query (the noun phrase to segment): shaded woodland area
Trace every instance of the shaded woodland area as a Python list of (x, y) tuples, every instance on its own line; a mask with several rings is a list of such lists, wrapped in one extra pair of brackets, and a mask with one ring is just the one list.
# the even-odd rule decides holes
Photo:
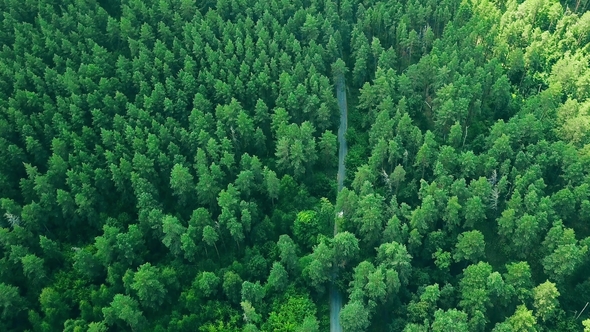
[[(320, 332), (329, 330), (328, 286), (334, 266), (339, 270), (337, 283), (345, 303), (339, 317), (344, 331), (439, 332), (590, 331), (590, 289), (590, 0), (517, 0), (216, 0), (3, 0), (0, 6), (0, 331), (155, 331), (219, 332), (240, 331)], [(349, 108), (345, 189), (337, 193), (339, 113), (334, 78), (345, 72)], [(339, 233), (332, 235), (337, 220)]]

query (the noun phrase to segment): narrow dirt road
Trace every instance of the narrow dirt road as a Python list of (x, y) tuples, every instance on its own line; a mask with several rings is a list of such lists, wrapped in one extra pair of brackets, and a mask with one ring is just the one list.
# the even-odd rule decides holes
[(342, 328), (340, 324), (339, 316), (340, 310), (342, 307), (342, 299), (341, 295), (339, 291), (335, 286), (336, 285), (331, 285), (330, 292), (330, 332), (343, 332)]
[(343, 183), (345, 175), (345, 167), (344, 163), (345, 157), (347, 153), (347, 145), (345, 136), (347, 128), (347, 103), (346, 92), (345, 79), (343, 75), (341, 75), (337, 81), (336, 88), (338, 104), (340, 111), (340, 125), (338, 133), (339, 149), (338, 177), (338, 193), (343, 187)]
[[(338, 192), (342, 191), (345, 175), (345, 165), (344, 163), (347, 152), (347, 147), (345, 135), (347, 128), (347, 109), (346, 88), (344, 75), (340, 75), (336, 81), (336, 92), (340, 114), (340, 125), (338, 133), (339, 148), (338, 165)], [(338, 276), (337, 266), (335, 266), (332, 275), (332, 283), (330, 287), (330, 332), (342, 332), (342, 328), (340, 324), (339, 316), (342, 305), (342, 296), (334, 283)], [(334, 223), (334, 235), (338, 233), (337, 223)]]

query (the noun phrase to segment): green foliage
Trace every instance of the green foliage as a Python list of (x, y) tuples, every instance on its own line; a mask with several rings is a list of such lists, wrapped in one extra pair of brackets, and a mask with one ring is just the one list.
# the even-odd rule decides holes
[(316, 308), (313, 302), (307, 297), (299, 295), (290, 295), (276, 307), (276, 309), (270, 313), (268, 319), (261, 330), (268, 331), (297, 331), (305, 328), (316, 329), (318, 324), (315, 318), (316, 312)]
[(275, 262), (272, 267), (270, 274), (268, 278), (266, 286), (272, 290), (278, 292), (283, 291), (288, 285), (288, 276), (287, 272), (281, 263)]
[(298, 213), (293, 226), (293, 234), (298, 244), (304, 248), (310, 249), (313, 245), (317, 244), (317, 236), (319, 235), (321, 226), (316, 211), (302, 211)]
[(529, 300), (532, 295), (532, 289), (533, 285), (531, 269), (527, 262), (518, 262), (516, 263), (511, 263), (506, 265), (507, 272), (504, 277), (512, 292), (514, 292), (519, 300), (523, 302)]
[(410, 274), (412, 270), (411, 262), (412, 256), (408, 254), (406, 247), (396, 242), (382, 244), (377, 251), (377, 262), (386, 268), (395, 270), (399, 275), (400, 280), (403, 284), (407, 284), (409, 282)]
[(432, 324), (431, 328), (433, 332), (452, 331), (462, 332), (469, 331), (467, 321), (467, 314), (459, 310), (453, 309), (446, 311), (440, 309), (435, 312), (434, 316), (434, 320)]
[(359, 247), (359, 242), (353, 234), (348, 232), (341, 232), (336, 234), (332, 240), (332, 246), (334, 250), (334, 260), (340, 264), (344, 264), (348, 261), (353, 260), (357, 257), (360, 250)]
[(471, 231), (465, 232), (459, 235), (457, 241), (455, 253), (453, 257), (456, 261), (467, 260), (473, 262), (477, 262), (477, 260), (485, 255), (485, 244), (484, 237), (482, 233), (476, 230), (477, 231)]
[(159, 268), (153, 266), (149, 263), (142, 264), (133, 275), (133, 281), (131, 285), (132, 289), (137, 292), (137, 295), (142, 306), (147, 307), (156, 308), (163, 304), (164, 300), (165, 300), (167, 291), (162, 281), (162, 274)]
[(319, 324), (316, 318), (312, 316), (307, 316), (303, 321), (297, 328), (295, 331), (298, 332), (318, 332), (320, 331)]
[(331, 65), (332, 69), (332, 74), (334, 78), (340, 77), (346, 74), (348, 71), (346, 64), (341, 58), (339, 58)]
[(182, 203), (186, 202), (190, 199), (193, 194), (194, 190), (194, 179), (187, 168), (179, 164), (175, 164), (171, 171), (170, 180), (170, 186), (174, 194), (179, 198)]
[(88, 332), (104, 332), (108, 331), (108, 329), (106, 325), (102, 322), (92, 322), (88, 324)]
[(195, 283), (198, 289), (204, 296), (208, 297), (213, 295), (217, 292), (217, 288), (220, 283), (220, 278), (215, 275), (214, 273), (210, 272), (201, 272), (197, 277)]
[(357, 301), (355, 301), (346, 304), (340, 313), (340, 319), (342, 326), (343, 330), (347, 331), (356, 332), (361, 332), (365, 331), (369, 325), (369, 315), (368, 311), (363, 304)]
[(542, 261), (543, 267), (546, 273), (554, 280), (561, 282), (574, 273), (580, 264), (584, 261), (584, 257), (588, 249), (587, 245), (579, 245), (575, 237), (575, 232), (571, 229), (563, 229), (563, 224), (557, 221), (549, 231), (545, 240), (543, 243), (546, 247), (549, 253)]
[(170, 216), (166, 216), (162, 222), (162, 229), (165, 235), (162, 240), (163, 244), (170, 249), (171, 253), (178, 256), (181, 252), (181, 238), (182, 234), (186, 231), (186, 227), (182, 226), (177, 218)]
[(541, 284), (533, 289), (534, 306), (536, 311), (536, 316), (540, 318), (544, 321), (546, 321), (554, 316), (559, 304), (558, 298), (560, 294), (556, 287), (554, 283), (547, 281), (545, 283)]
[(40, 305), (43, 312), (45, 316), (47, 323), (54, 328), (62, 326), (67, 317), (70, 308), (64, 302), (60, 293), (55, 290), (51, 288), (44, 288), (41, 292), (39, 300)]
[(254, 305), (260, 304), (262, 300), (265, 296), (266, 292), (263, 286), (261, 286), (259, 282), (253, 283), (248, 281), (244, 281), (242, 285), (241, 296), (242, 296), (242, 300), (251, 304)]
[(139, 308), (139, 305), (137, 301), (128, 296), (120, 294), (116, 294), (113, 300), (108, 307), (103, 308), (102, 312), (105, 318), (105, 322), (109, 325), (115, 324), (117, 319), (122, 321), (133, 330), (137, 330), (145, 327), (147, 322), (145, 317)]
[(488, 263), (481, 262), (468, 266), (463, 273), (463, 277), (459, 283), (461, 291), (461, 298), (459, 305), (469, 314), (473, 316), (480, 312), (484, 313), (490, 300), (489, 295), (489, 291), (486, 286), (486, 281), (492, 272), (492, 268)]
[(526, 306), (522, 305), (517, 307), (516, 311), (513, 316), (511, 316), (508, 320), (509, 325), (511, 326), (513, 331), (520, 331), (524, 332), (532, 331), (530, 332), (536, 331), (536, 320), (533, 315), (532, 310), (527, 310)]
[(239, 275), (232, 271), (229, 271), (224, 274), (222, 287), (225, 294), (228, 299), (234, 303), (240, 303), (241, 295), (242, 284), (242, 280)]
[(3, 283), (1, 283), (0, 286), (0, 303), (2, 307), (2, 319), (8, 319), (12, 318), (25, 308), (22, 307), (25, 303), (24, 300), (20, 295), (17, 287)]
[[(440, 331), (571, 331), (582, 327), (570, 314), (583, 308), (587, 285), (590, 208), (590, 24), (589, 1), (369, 1), (101, 1), (7, 1), (0, 3), (0, 184), (0, 331), (147, 331), (325, 331), (334, 317), (325, 302), (327, 290), (349, 300), (340, 313), (343, 330)], [(337, 172), (339, 154), (345, 167)], [(340, 176), (345, 188), (336, 193)]]
[(43, 259), (36, 256), (37, 255), (28, 254), (21, 258), (22, 266), (24, 275), (29, 279), (32, 284), (37, 284), (47, 277), (43, 267), (44, 263)]
[(297, 257), (296, 246), (292, 239), (287, 235), (281, 235), (278, 241), (277, 246), (279, 250), (279, 256), (281, 260), (282, 264), (284, 264), (287, 269), (294, 269), (296, 265), (297, 261)]
[(321, 242), (314, 248), (313, 252), (310, 256), (310, 261), (308, 265), (303, 268), (303, 272), (304, 276), (308, 277), (312, 286), (319, 290), (321, 290), (325, 284), (331, 277), (331, 269), (334, 264), (334, 249), (328, 246), (325, 242)]
[[(257, 313), (255, 309), (250, 302), (246, 301), (242, 301), (241, 304), (242, 308), (244, 312), (244, 320), (246, 324), (257, 323), (261, 320), (261, 316)], [(252, 330), (252, 327), (250, 327), (250, 330)]]

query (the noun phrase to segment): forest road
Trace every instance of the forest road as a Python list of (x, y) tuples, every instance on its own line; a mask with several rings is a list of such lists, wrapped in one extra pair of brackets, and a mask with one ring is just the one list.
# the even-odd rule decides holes
[[(347, 105), (345, 79), (341, 73), (336, 80), (336, 92), (340, 114), (340, 124), (338, 134), (339, 147), (338, 166), (338, 192), (342, 191), (345, 174), (345, 166), (344, 162), (347, 151), (347, 147), (345, 135), (347, 128)], [(340, 311), (342, 307), (342, 295), (334, 283), (338, 275), (337, 266), (334, 266), (332, 277), (332, 282), (330, 286), (330, 332), (342, 332), (342, 328), (339, 317)], [(334, 235), (336, 235), (338, 231), (336, 221), (334, 224)]]
[[(338, 104), (340, 111), (340, 125), (338, 133), (339, 150), (338, 163), (338, 192), (342, 191), (345, 174), (345, 166), (344, 162), (347, 151), (347, 146), (346, 139), (345, 135), (347, 130), (347, 103), (346, 92), (345, 79), (343, 75), (339, 75), (337, 79), (336, 89)], [(337, 233), (337, 229), (335, 227), (335, 233)]]

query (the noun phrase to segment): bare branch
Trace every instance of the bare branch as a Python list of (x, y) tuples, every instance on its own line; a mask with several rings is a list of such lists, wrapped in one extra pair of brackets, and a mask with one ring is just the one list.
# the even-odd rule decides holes
[(7, 220), (9, 223), (11, 227), (20, 226), (21, 224), (20, 218), (17, 216), (9, 213), (5, 213), (4, 216)]

